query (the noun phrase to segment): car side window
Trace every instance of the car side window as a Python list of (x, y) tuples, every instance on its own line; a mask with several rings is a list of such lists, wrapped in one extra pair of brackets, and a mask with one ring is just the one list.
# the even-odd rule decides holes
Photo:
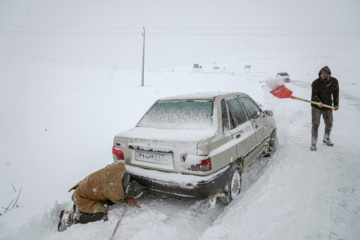
[(261, 109), (250, 99), (246, 97), (240, 97), (241, 101), (244, 105), (248, 113), (250, 118), (252, 119), (256, 119), (260, 117), (261, 115)]
[(225, 102), (223, 99), (221, 103), (222, 112), (222, 116), (223, 132), (229, 131), (227, 130), (231, 129), (229, 127), (229, 122), (228, 113)]
[(241, 124), (246, 122), (247, 120), (246, 113), (238, 99), (239, 98), (234, 98), (232, 99), (227, 100), (227, 102), (229, 109), (230, 116), (232, 116), (235, 121), (234, 124), (235, 125), (231, 127), (234, 128)]

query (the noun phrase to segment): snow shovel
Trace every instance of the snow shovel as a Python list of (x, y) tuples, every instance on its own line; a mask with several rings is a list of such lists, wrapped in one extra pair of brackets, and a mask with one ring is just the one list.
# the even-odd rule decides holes
[[(287, 88), (283, 85), (282, 85), (275, 88), (271, 91), (269, 92), (272, 93), (275, 97), (282, 98), (290, 98), (302, 101), (308, 102), (313, 104), (320, 105), (320, 103), (300, 98), (293, 96), (292, 95), (293, 92)], [(324, 104), (323, 107), (331, 108), (332, 109), (336, 109), (332, 106), (331, 106)]]

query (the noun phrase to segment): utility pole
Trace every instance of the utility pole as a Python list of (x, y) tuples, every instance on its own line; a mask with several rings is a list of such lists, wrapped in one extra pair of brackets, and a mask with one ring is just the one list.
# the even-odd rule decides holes
[(145, 57), (145, 27), (143, 27), (143, 34), (142, 32), (143, 38), (143, 51), (142, 66), (142, 77), (141, 86), (144, 86), (144, 73)]

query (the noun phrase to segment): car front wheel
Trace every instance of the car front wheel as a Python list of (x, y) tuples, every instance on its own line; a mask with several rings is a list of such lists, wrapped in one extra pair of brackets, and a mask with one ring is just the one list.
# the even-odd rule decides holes
[(239, 196), (239, 194), (241, 190), (242, 181), (242, 177), (240, 169), (237, 166), (230, 175), (229, 179), (228, 180), (224, 189), (224, 197), (223, 195), (220, 199), (221, 201), (224, 205), (228, 205), (231, 201), (235, 199), (238, 194)]

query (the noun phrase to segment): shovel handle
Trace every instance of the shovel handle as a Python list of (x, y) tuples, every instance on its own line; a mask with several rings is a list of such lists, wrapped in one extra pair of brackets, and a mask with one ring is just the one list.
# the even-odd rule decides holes
[[(294, 99), (307, 102), (318, 105), (320, 105), (320, 103), (318, 102), (316, 102), (308, 100), (293, 96), (290, 97), (293, 99)], [(335, 109), (335, 107), (329, 105), (323, 104), (323, 107), (332, 108), (330, 109)]]

